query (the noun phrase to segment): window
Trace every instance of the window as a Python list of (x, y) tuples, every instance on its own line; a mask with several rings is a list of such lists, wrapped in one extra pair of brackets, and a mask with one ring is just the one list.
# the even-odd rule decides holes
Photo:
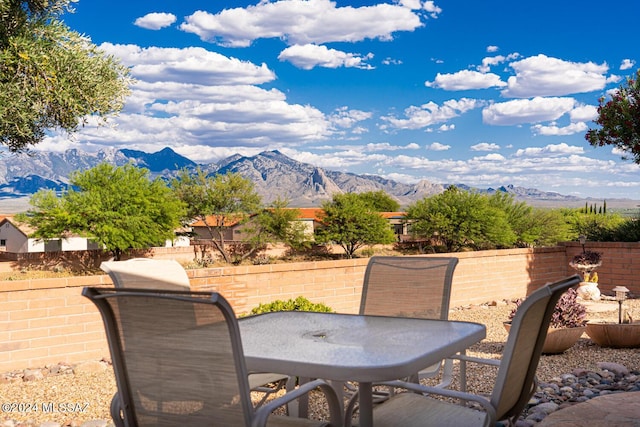
[(6, 239), (0, 239), (0, 247), (6, 247)]

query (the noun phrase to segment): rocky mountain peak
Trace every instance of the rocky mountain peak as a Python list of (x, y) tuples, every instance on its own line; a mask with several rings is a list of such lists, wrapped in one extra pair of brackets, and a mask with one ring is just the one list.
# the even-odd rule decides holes
[[(42, 187), (62, 191), (67, 188), (69, 173), (79, 170), (85, 170), (105, 161), (120, 166), (132, 161), (137, 165), (149, 169), (153, 176), (170, 177), (183, 168), (194, 169), (199, 166), (209, 174), (235, 172), (251, 180), (265, 203), (270, 203), (279, 198), (288, 200), (290, 206), (301, 207), (319, 206), (323, 201), (331, 199), (334, 194), (347, 192), (384, 191), (404, 206), (421, 199), (442, 192), (448, 185), (438, 184), (423, 180), (415, 184), (400, 183), (377, 175), (361, 175), (325, 169), (297, 161), (276, 150), (263, 152), (253, 156), (233, 155), (216, 163), (198, 164), (167, 147), (154, 153), (126, 149), (101, 151), (93, 154), (74, 149), (60, 153), (48, 152), (37, 152), (32, 155), (8, 155), (0, 158), (0, 199), (29, 196)], [(487, 188), (486, 192), (505, 191), (521, 199), (540, 198), (546, 200), (573, 200), (578, 198), (505, 184), (497, 190)], [(462, 184), (457, 184), (463, 189), (473, 189)]]

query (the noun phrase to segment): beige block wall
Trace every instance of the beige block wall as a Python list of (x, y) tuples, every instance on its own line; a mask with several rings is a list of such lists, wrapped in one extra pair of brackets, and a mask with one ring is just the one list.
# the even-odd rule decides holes
[[(109, 354), (100, 317), (92, 303), (81, 296), (83, 286), (111, 286), (108, 275), (65, 278), (0, 282), (0, 372), (42, 366), (59, 362), (76, 363), (87, 360), (97, 360)], [(357, 313), (360, 300), (362, 280), (368, 259), (345, 260), (216, 268), (188, 270), (193, 290), (218, 291), (228, 299), (238, 315), (245, 314), (260, 303), (303, 296), (314, 302), (323, 302), (338, 312)], [(569, 243), (559, 247), (535, 249), (515, 249), (445, 254), (455, 256), (460, 260), (454, 275), (451, 302), (452, 307), (484, 303), (489, 301), (522, 297), (546, 283), (574, 273), (568, 266), (568, 258), (582, 248), (577, 244)], [(640, 269), (634, 262), (640, 253), (640, 244), (615, 244), (598, 248), (603, 253), (604, 263), (599, 271), (605, 293), (618, 283), (627, 287), (640, 296)]]

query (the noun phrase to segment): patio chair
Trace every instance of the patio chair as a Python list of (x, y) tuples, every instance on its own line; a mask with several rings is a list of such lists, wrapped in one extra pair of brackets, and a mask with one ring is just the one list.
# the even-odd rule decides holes
[[(116, 288), (131, 288), (190, 291), (190, 279), (181, 264), (174, 260), (160, 260), (145, 258), (134, 258), (124, 261), (106, 261), (101, 263), (100, 268), (109, 275)], [(290, 380), (289, 376), (275, 373), (249, 373), (249, 379), (250, 389), (264, 394), (257, 403), (258, 406), (262, 404), (272, 395), (286, 388)], [(196, 320), (191, 316), (194, 322)]]
[[(450, 296), (453, 276), (458, 260), (454, 257), (397, 256), (375, 256), (370, 258), (365, 273), (359, 315), (374, 315), (437, 319), (448, 320)], [(441, 375), (439, 387), (447, 387), (452, 383), (453, 362), (449, 358), (421, 371), (417, 375), (417, 380), (434, 377)]]
[[(398, 381), (387, 382), (386, 385), (407, 389), (413, 392), (397, 393), (385, 402), (375, 407), (373, 415), (375, 427), (397, 426), (401, 425), (405, 427), (420, 426), (454, 427), (461, 426), (495, 426), (497, 421), (506, 420), (510, 425), (514, 425), (530, 398), (537, 388), (536, 371), (552, 314), (557, 301), (566, 290), (579, 284), (581, 276), (575, 275), (547, 285), (533, 292), (520, 306), (516, 314), (500, 362), (496, 361), (498, 368), (497, 376), (491, 395), (488, 397), (445, 388), (429, 387), (413, 383)], [(462, 405), (425, 396), (429, 394), (461, 400)], [(468, 362), (487, 363), (486, 359), (461, 356)], [(476, 407), (470, 407), (463, 403), (474, 403)], [(346, 419), (348, 426), (352, 420)]]
[(116, 288), (133, 288), (150, 289), (173, 290), (190, 290), (190, 280), (184, 268), (175, 260), (160, 260), (145, 258), (134, 258), (124, 261), (106, 261), (101, 263), (100, 268), (108, 274)]
[[(320, 380), (310, 382), (257, 408), (252, 407), (248, 378), (237, 319), (230, 305), (220, 294), (212, 292), (169, 291), (145, 289), (119, 289), (86, 287), (82, 294), (95, 304), (102, 316), (112, 358), (120, 404), (112, 407), (111, 415), (116, 426), (265, 426), (269, 421), (269, 426), (321, 426), (342, 424), (341, 413), (335, 392), (327, 382)], [(331, 422), (271, 415), (274, 410), (316, 389), (322, 391), (328, 402)], [(195, 314), (196, 324), (191, 322)]]

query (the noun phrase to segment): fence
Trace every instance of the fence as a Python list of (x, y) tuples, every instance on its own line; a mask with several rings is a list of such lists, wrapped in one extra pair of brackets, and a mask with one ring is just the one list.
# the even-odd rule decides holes
[[(79, 294), (84, 286), (111, 286), (111, 281), (107, 275), (50, 279), (8, 281), (0, 282), (0, 372), (43, 366), (57, 362), (75, 363), (109, 356), (101, 319), (94, 306)], [(314, 302), (322, 302), (339, 312), (354, 313), (358, 311), (362, 280), (368, 259), (345, 260), (214, 268), (188, 270), (193, 290), (219, 291), (229, 300), (237, 314), (245, 314), (260, 303), (303, 296)], [(451, 307), (485, 303), (489, 301), (522, 297), (545, 283), (575, 273), (567, 266), (571, 257), (583, 249), (576, 243), (568, 243), (554, 248), (498, 250), (449, 254), (460, 258), (454, 275), (451, 299)], [(640, 243), (601, 243), (589, 245), (588, 249), (602, 252), (603, 264), (599, 270), (601, 291), (608, 294), (615, 285), (626, 285), (634, 295), (640, 295), (640, 267), (633, 263), (640, 253)]]

